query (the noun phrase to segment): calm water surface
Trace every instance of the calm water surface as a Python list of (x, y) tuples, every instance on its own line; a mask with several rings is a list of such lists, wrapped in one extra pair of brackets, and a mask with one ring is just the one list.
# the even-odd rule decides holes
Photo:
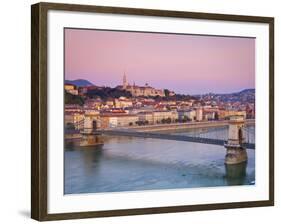
[[(186, 188), (197, 187), (207, 187), (237, 185), (246, 185), (253, 184), (255, 180), (255, 151), (251, 149), (247, 150), (248, 156), (248, 162), (240, 165), (225, 166), (224, 159), (226, 151), (224, 147), (220, 146), (195, 143), (155, 139), (148, 139), (129, 137), (106, 137), (104, 146), (83, 148), (67, 147), (65, 150), (65, 194), (130, 191), (164, 189)], [(220, 136), (222, 139), (227, 130), (220, 129), (215, 135), (221, 132)], [(176, 134), (190, 134), (190, 131)]]

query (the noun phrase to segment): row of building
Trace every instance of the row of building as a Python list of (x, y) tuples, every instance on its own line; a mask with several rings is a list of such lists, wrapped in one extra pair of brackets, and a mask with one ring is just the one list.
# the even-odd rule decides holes
[(74, 107), (68, 106), (65, 110), (65, 124), (67, 128), (78, 129), (80, 130), (94, 127), (104, 129), (109, 128), (122, 127), (142, 125), (148, 125), (169, 123), (188, 122), (200, 121), (215, 120), (222, 120), (227, 119), (231, 116), (236, 115), (241, 115), (246, 118), (246, 111), (235, 111), (208, 109), (201, 108), (197, 108), (186, 110), (164, 110), (144, 111), (138, 110), (127, 112), (122, 110), (118, 110), (106, 111), (102, 112), (95, 110), (85, 109), (78, 106), (72, 106)]

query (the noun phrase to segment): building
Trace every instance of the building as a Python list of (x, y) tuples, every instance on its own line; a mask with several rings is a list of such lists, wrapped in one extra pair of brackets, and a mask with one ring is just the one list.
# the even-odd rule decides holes
[(178, 120), (182, 122), (187, 121), (194, 121), (196, 118), (196, 110), (191, 110), (192, 109), (188, 110), (179, 110), (178, 113)]
[(100, 122), (101, 126), (100, 127), (101, 129), (105, 129), (113, 127), (117, 127), (117, 119), (116, 117), (102, 114), (100, 117)]
[(73, 95), (78, 95), (78, 90), (75, 85), (71, 84), (65, 84), (64, 87), (65, 91)]
[(204, 116), (204, 120), (215, 120), (216, 116), (216, 112), (212, 111), (204, 111), (203, 116)]
[(174, 111), (154, 111), (152, 112), (153, 116), (153, 124), (165, 123), (165, 122), (169, 123), (169, 121), (172, 122), (176, 122), (178, 119), (178, 112)]
[(203, 119), (203, 112), (202, 108), (197, 108), (196, 111), (196, 121), (202, 121)]
[(136, 125), (139, 120), (139, 119), (137, 115), (121, 113), (120, 114), (110, 113), (105, 113), (100, 115), (101, 128), (104, 129), (108, 128), (112, 128), (123, 127), (132, 126)]
[(75, 104), (65, 104), (64, 108), (65, 110), (65, 112), (83, 112), (83, 107), (79, 105)]
[(153, 116), (153, 112), (141, 112), (137, 114), (140, 122), (148, 124), (153, 124), (154, 122)]
[(114, 102), (116, 108), (120, 108), (131, 107), (133, 106), (133, 104), (132, 100), (128, 99), (125, 97), (120, 97), (119, 99), (115, 99)]
[(175, 101), (164, 101), (160, 102), (161, 105), (165, 105), (172, 106), (177, 105), (177, 102)]
[(253, 104), (248, 104), (246, 107), (247, 120), (248, 119), (254, 119), (255, 117), (255, 105)]
[(109, 99), (104, 103), (107, 105), (111, 108), (115, 107), (114, 106), (114, 99)]
[(84, 86), (80, 87), (78, 89), (78, 93), (81, 97), (82, 96), (86, 95), (88, 91), (88, 87)]
[(123, 85), (117, 86), (117, 88), (128, 91), (129, 92), (133, 95), (131, 96), (159, 96), (164, 97), (165, 95), (164, 90), (160, 89), (157, 89), (150, 86), (146, 83), (145, 86), (140, 86), (134, 85), (136, 84), (130, 85), (127, 81), (126, 74), (124, 74), (123, 79)]
[(88, 109), (86, 108), (94, 109), (98, 110), (102, 107), (103, 103), (101, 99), (87, 99), (84, 104), (84, 108), (85, 108)]
[(247, 115), (246, 112), (246, 111), (230, 110), (219, 110), (218, 113), (219, 119), (228, 119), (233, 116), (243, 116), (245, 120)]
[(81, 130), (84, 128), (84, 112), (81, 112), (65, 111), (65, 117), (64, 115), (65, 121), (65, 125), (66, 129), (70, 129)]

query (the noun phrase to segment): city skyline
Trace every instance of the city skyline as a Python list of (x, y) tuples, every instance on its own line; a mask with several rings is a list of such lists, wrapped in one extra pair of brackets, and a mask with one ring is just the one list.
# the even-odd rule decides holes
[[(255, 87), (249, 88), (238, 89), (237, 91), (229, 92), (205, 92), (190, 94), (188, 92), (184, 93), (179, 93), (175, 91), (174, 90), (167, 87), (164, 87), (163, 90), (168, 89), (169, 91), (173, 91), (177, 94), (182, 94), (196, 96), (200, 95), (215, 94), (228, 94), (240, 92), (244, 90), (251, 89), (255, 89)], [(117, 88), (115, 87), (122, 86), (122, 82), (121, 82), (117, 84), (112, 86), (106, 85), (97, 85), (99, 84), (95, 83), (95, 86), (102, 87)], [(138, 86), (145, 86), (147, 84), (149, 85), (149, 83), (143, 83), (128, 82), (128, 84)], [(71, 80), (66, 80), (71, 82), (79, 80), (83, 80), (90, 81), (82, 78), (79, 79)], [(152, 85), (151, 87), (153, 87)]]
[(238, 92), (244, 89), (255, 88), (255, 38), (225, 37), (189, 35), (164, 34), (116, 31), (87, 30), (65, 29), (65, 79), (69, 80), (80, 79), (85, 79), (98, 86), (106, 86), (115, 87), (122, 84), (122, 77), (126, 72), (128, 83), (142, 86), (146, 83), (156, 88), (162, 89), (166, 88), (181, 94), (202, 94), (211, 92), (214, 93), (227, 93)]

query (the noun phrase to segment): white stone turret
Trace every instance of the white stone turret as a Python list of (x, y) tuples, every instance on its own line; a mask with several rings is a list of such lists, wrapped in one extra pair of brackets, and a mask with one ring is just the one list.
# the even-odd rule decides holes
[(246, 150), (243, 146), (243, 144), (245, 140), (244, 133), (244, 129), (243, 129), (245, 124), (244, 117), (242, 116), (232, 116), (229, 121), (228, 140), (225, 146), (227, 150), (227, 153), (225, 159), (225, 163), (228, 164), (236, 164), (247, 161), (247, 154)]
[(101, 126), (100, 121), (100, 115), (98, 111), (89, 111), (85, 113), (84, 124), (84, 130), (82, 133), (81, 131), (82, 137), (80, 141), (80, 146), (93, 146), (102, 145), (103, 143), (103, 138), (100, 133), (96, 132), (100, 127)]
[(244, 128), (244, 117), (242, 116), (234, 116), (230, 117), (228, 135), (228, 142), (227, 144), (231, 146), (240, 146), (245, 140), (243, 128)]

